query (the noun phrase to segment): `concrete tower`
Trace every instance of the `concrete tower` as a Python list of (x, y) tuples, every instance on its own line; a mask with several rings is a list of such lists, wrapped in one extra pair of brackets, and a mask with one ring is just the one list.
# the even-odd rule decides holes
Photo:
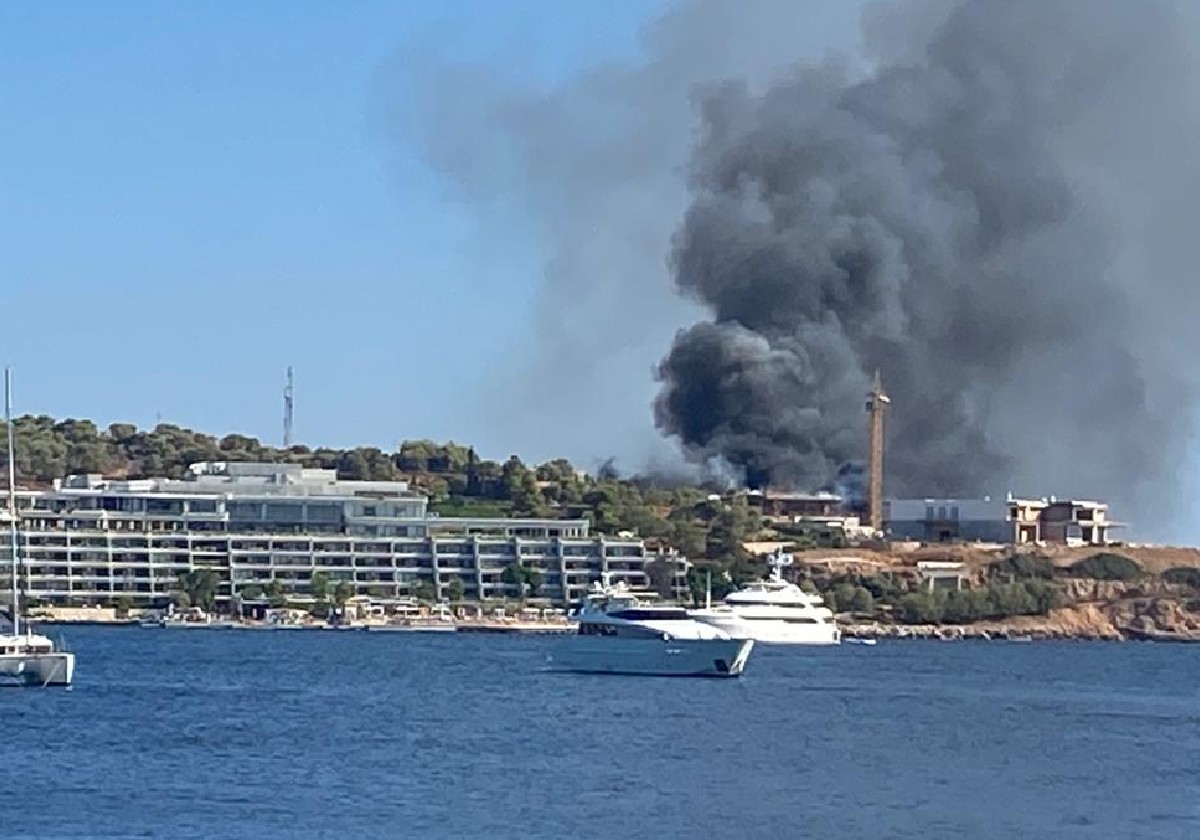
[(884, 446), (884, 413), (891, 400), (883, 391), (880, 372), (876, 370), (873, 384), (866, 407), (870, 417), (869, 424), (870, 445), (869, 457), (868, 515), (870, 528), (877, 533), (883, 529), (883, 468)]
[(286, 383), (283, 394), (284, 409), (283, 424), (283, 449), (289, 449), (292, 444), (294, 407), (294, 389), (293, 368), (288, 365), (286, 373)]

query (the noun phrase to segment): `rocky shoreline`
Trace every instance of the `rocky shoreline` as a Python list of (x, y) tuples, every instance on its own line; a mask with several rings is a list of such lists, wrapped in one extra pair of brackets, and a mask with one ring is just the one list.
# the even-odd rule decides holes
[(1145, 641), (1183, 643), (1200, 643), (1200, 630), (1168, 630), (1130, 626), (1102, 625), (1070, 627), (1051, 623), (1042, 624), (1022, 623), (1018, 624), (984, 623), (965, 625), (907, 625), (873, 622), (842, 625), (843, 638), (878, 639), (915, 639), (953, 641), (973, 640), (978, 641), (1060, 641), (1075, 640), (1098, 641)]
[(1151, 581), (1122, 582), (1071, 579), (1059, 583), (1067, 605), (1053, 609), (1044, 615), (1027, 615), (988, 619), (966, 624), (902, 624), (885, 618), (845, 615), (839, 616), (846, 638), (861, 638), (963, 640), (1066, 640), (1200, 642), (1200, 602), (1192, 589)]
[(965, 641), (965, 640), (986, 641), (994, 640), (1009, 641), (1081, 640), (1122, 641), (1127, 638), (1119, 632), (1101, 631), (1065, 631), (1059, 628), (1025, 629), (969, 625), (903, 625), (875, 623), (843, 626), (843, 637), (869, 639)]

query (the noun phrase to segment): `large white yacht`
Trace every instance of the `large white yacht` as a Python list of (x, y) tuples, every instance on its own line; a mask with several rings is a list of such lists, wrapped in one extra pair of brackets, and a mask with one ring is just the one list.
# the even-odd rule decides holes
[(11, 413), (11, 372), (5, 368), (5, 410), (8, 468), (8, 517), (10, 521), (10, 576), (11, 588), (10, 611), (12, 630), (11, 634), (0, 634), (0, 685), (37, 686), (66, 686), (72, 683), (76, 655), (68, 651), (56, 649), (54, 642), (47, 637), (30, 632), (27, 626), (24, 633), (21, 627), (21, 602), (18, 582), (20, 574), (18, 514), (16, 500), (14, 443), (15, 436)]
[(591, 673), (681, 676), (738, 677), (743, 671), (753, 647), (753, 640), (733, 638), (722, 630), (691, 619), (683, 607), (657, 605), (640, 599), (622, 583), (612, 586), (596, 582), (584, 603), (573, 617), (578, 623), (577, 633), (559, 643), (550, 659), (551, 670)]
[(783, 579), (780, 569), (793, 563), (791, 556), (779, 551), (769, 558), (770, 573), (767, 579), (751, 583), (727, 596), (720, 605), (690, 612), (691, 617), (736, 637), (742, 637), (769, 644), (831, 645), (840, 643), (840, 631), (834, 620), (833, 612), (826, 607), (819, 595), (807, 593), (798, 586)]

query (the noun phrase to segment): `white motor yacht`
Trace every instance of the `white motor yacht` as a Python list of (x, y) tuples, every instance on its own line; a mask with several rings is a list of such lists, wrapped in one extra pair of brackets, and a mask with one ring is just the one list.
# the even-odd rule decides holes
[(780, 569), (792, 563), (792, 557), (779, 551), (769, 559), (770, 571), (767, 579), (751, 583), (727, 596), (720, 605), (690, 612), (691, 617), (736, 637), (742, 637), (769, 644), (812, 645), (831, 645), (840, 643), (840, 632), (831, 610), (825, 607), (819, 595), (809, 593), (782, 578)]
[(753, 647), (753, 640), (733, 638), (722, 630), (691, 619), (683, 607), (655, 605), (642, 600), (622, 584), (611, 586), (596, 582), (574, 618), (578, 623), (578, 632), (560, 642), (551, 658), (551, 669), (587, 673), (676, 676), (738, 677), (743, 671)]
[(7, 516), (10, 526), (9, 542), (11, 591), (10, 610), (13, 631), (9, 634), (0, 634), (0, 685), (35, 686), (66, 686), (72, 683), (75, 661), (74, 653), (57, 649), (53, 641), (47, 637), (30, 632), (27, 626), (22, 633), (21, 622), (21, 602), (19, 584), (21, 565), (19, 555), (19, 516), (16, 497), (14, 443), (15, 435), (11, 412), (11, 372), (5, 368), (5, 413), (7, 437), (8, 477), (8, 499)]

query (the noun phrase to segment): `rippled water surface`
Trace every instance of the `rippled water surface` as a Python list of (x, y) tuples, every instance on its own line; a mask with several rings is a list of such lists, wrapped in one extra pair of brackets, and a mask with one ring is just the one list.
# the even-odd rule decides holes
[(0, 691), (0, 833), (7, 838), (277, 838), (290, 837), (689, 838), (1056, 838), (1200, 838), (1200, 647), (1141, 644), (900, 642), (825, 650), (759, 648), (741, 681), (564, 675), (539, 670), (556, 639), (441, 635), (75, 628), (63, 633), (80, 658), (74, 689)]

